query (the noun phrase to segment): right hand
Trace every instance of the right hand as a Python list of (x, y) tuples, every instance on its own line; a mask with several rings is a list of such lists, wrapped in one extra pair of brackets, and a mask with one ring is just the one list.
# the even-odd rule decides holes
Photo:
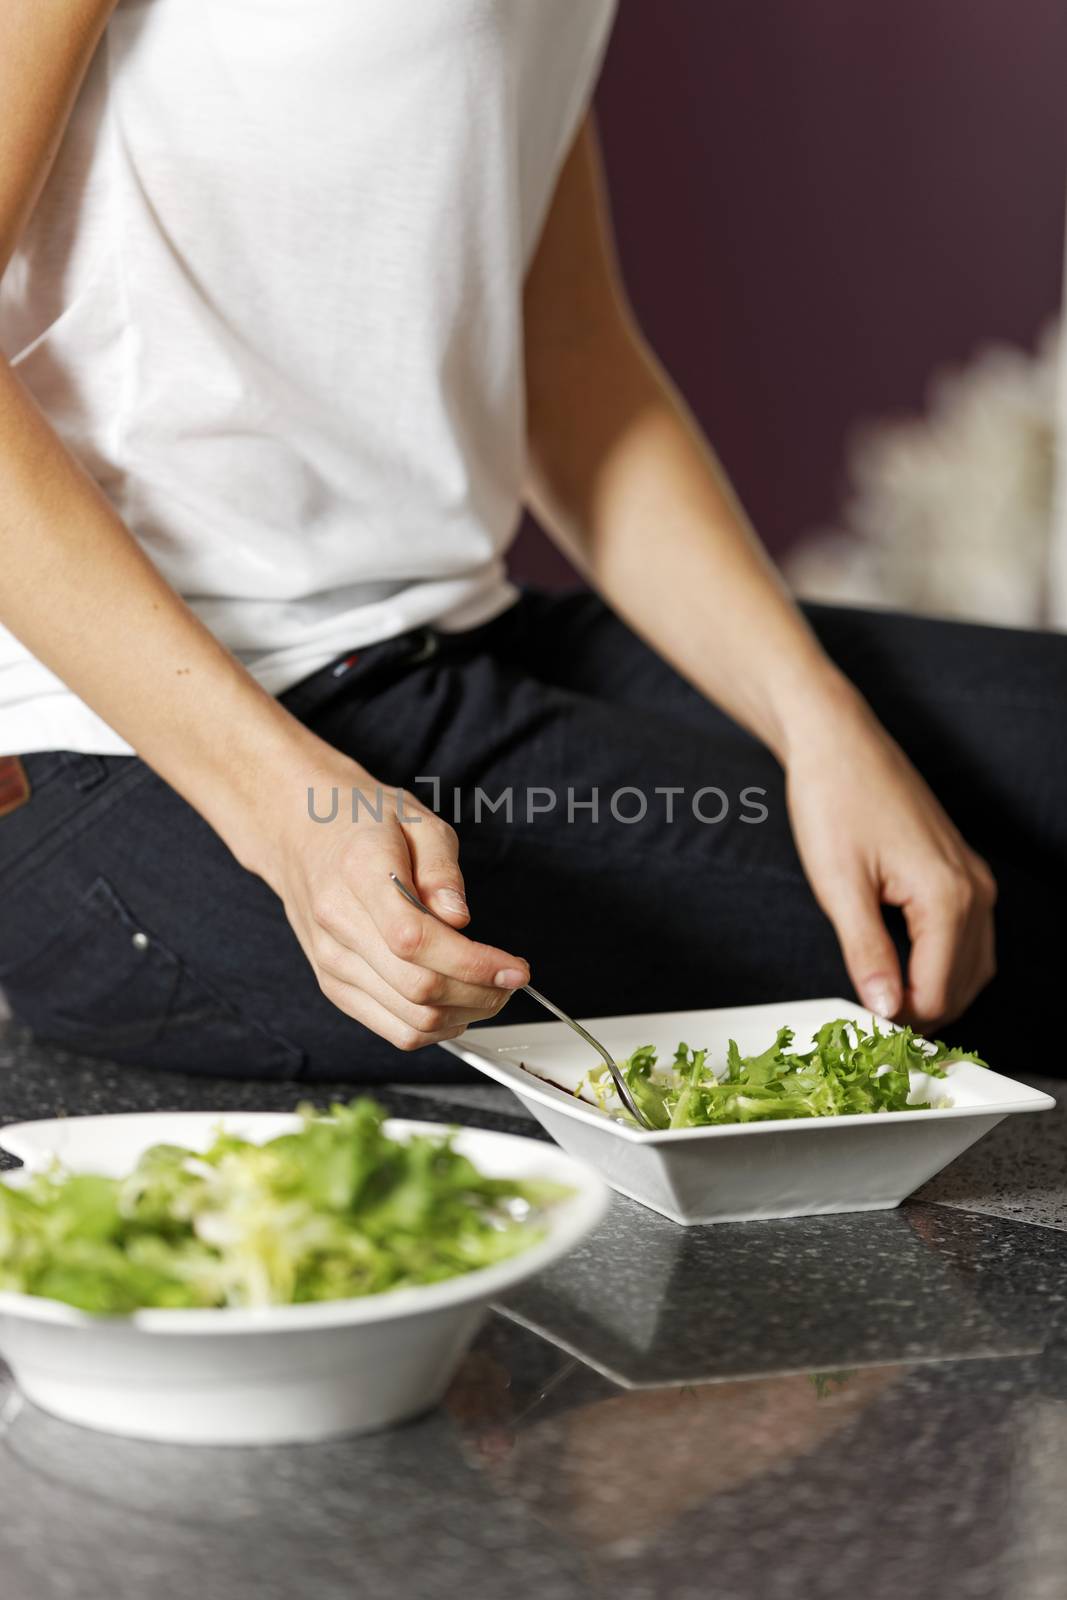
[[(283, 901), (286, 914), (328, 1000), (404, 1052), (456, 1037), (467, 1025), (496, 1015), (514, 990), (530, 981), (527, 962), (503, 950), (473, 941), (458, 931), (469, 922), (455, 831), (408, 792), (380, 784), (355, 763), (335, 752), (335, 758), (306, 778), (305, 789), (314, 787), (316, 816), (329, 816), (336, 787), (339, 813), (330, 823), (313, 821), (305, 802), (299, 818), (288, 818), (261, 873)], [(391, 871), (436, 914), (432, 917), (409, 905), (390, 878)], [(353, 787), (365, 797), (353, 822), (351, 800)]]

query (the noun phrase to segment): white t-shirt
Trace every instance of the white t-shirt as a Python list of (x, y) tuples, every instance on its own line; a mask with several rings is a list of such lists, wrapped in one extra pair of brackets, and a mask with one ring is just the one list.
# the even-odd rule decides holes
[[(502, 561), (517, 525), (524, 458), (521, 287), (563, 162), (588, 104), (616, 0), (120, 0), (86, 78), (48, 183), (0, 287), (0, 345), (71, 451), (86, 465), (167, 580), (273, 694), (345, 651), (428, 622), (458, 631), (491, 619), (515, 598)], [(127, 754), (131, 747), (0, 628), (0, 754), (52, 748)]]

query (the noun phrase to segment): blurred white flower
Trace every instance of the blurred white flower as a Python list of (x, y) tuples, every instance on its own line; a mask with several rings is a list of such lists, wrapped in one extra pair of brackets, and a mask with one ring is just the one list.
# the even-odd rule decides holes
[(1053, 563), (1053, 505), (1059, 338), (1055, 326), (1044, 332), (1036, 356), (1001, 344), (984, 349), (964, 370), (938, 375), (931, 384), (926, 416), (859, 429), (848, 452), (849, 492), (840, 529), (821, 531), (800, 544), (783, 562), (788, 580), (802, 597), (859, 604), (879, 604), (931, 614), (1022, 625), (1053, 623), (1056, 608), (1048, 596)]

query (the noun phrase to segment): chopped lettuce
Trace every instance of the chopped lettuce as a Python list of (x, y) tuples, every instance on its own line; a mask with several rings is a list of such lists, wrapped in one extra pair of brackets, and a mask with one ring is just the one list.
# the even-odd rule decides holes
[[(882, 1033), (872, 1018), (872, 1032), (866, 1032), (854, 1021), (842, 1018), (827, 1022), (812, 1038), (813, 1048), (805, 1054), (792, 1049), (793, 1031), (780, 1028), (773, 1043), (761, 1054), (742, 1057), (734, 1040), (729, 1041), (725, 1063), (718, 1070), (707, 1061), (708, 1051), (679, 1044), (671, 1064), (660, 1066), (653, 1045), (642, 1046), (618, 1064), (635, 1101), (654, 1127), (660, 1129), (930, 1108), (934, 1101), (910, 1099), (912, 1070), (942, 1079), (950, 1062), (965, 1060), (986, 1066), (977, 1055), (923, 1039), (906, 1026)], [(578, 1092), (588, 1083), (601, 1106), (620, 1114), (606, 1066), (592, 1070)]]
[(147, 1149), (129, 1176), (119, 1179), (52, 1169), (15, 1188), (0, 1183), (0, 1288), (57, 1299), (91, 1312), (120, 1315), (141, 1308), (251, 1307), (339, 1299), (438, 1281), (509, 1258), (543, 1237), (539, 1212), (570, 1192), (558, 1185), (487, 1177), (453, 1147), (452, 1135), (419, 1135), (400, 1141), (386, 1135), (382, 1108), (366, 1099), (332, 1107), (327, 1118), (302, 1105), (303, 1128), (260, 1145), (221, 1132), (203, 1155), (166, 1143)]

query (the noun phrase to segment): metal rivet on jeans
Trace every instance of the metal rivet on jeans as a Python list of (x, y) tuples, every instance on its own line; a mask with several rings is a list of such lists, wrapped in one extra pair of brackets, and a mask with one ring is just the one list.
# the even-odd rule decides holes
[(149, 944), (148, 936), (143, 931), (137, 931), (132, 936), (132, 943), (138, 950), (143, 950), (147, 948)]

